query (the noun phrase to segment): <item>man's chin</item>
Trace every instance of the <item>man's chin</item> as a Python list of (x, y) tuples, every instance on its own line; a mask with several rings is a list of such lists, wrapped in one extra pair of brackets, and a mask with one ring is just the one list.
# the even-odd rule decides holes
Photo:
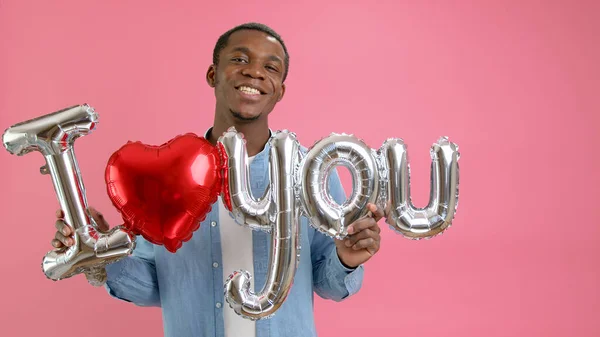
[(231, 111), (231, 112), (233, 116), (236, 120), (243, 121), (247, 122), (254, 121), (260, 118), (262, 114), (252, 115), (245, 114), (233, 111)]

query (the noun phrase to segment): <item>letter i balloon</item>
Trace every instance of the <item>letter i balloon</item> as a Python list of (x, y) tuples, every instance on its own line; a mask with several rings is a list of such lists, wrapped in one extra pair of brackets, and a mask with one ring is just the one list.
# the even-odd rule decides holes
[(66, 222), (73, 227), (75, 244), (70, 247), (49, 251), (42, 260), (42, 268), (46, 277), (55, 281), (68, 278), (83, 272), (90, 283), (100, 287), (106, 280), (106, 272), (104, 268), (107, 264), (115, 262), (131, 254), (135, 246), (135, 237), (119, 225), (106, 232), (102, 232), (87, 211), (87, 196), (74, 149), (75, 140), (92, 132), (98, 123), (98, 115), (93, 108), (86, 104), (71, 107), (13, 125), (5, 131), (2, 138), (4, 147), (12, 154), (19, 156), (32, 152), (41, 152), (46, 162), (39, 172), (51, 176), (55, 191)]

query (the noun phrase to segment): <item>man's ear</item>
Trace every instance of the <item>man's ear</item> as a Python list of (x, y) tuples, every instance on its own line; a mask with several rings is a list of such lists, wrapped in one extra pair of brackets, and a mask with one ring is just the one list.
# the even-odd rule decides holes
[(215, 79), (216, 71), (216, 66), (214, 65), (210, 65), (207, 71), (206, 76), (206, 80), (209, 86), (213, 88), (215, 87), (215, 83), (216, 83)]
[(282, 84), (281, 92), (277, 100), (278, 102), (281, 101), (285, 93), (286, 89), (286, 85), (284, 84)]

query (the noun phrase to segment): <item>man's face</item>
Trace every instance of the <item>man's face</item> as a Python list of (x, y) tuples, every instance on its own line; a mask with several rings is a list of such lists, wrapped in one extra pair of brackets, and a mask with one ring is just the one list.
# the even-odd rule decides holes
[(211, 66), (208, 71), (207, 76), (208, 83), (215, 88), (215, 92), (217, 104), (217, 112), (230, 114), (238, 120), (247, 121), (255, 120), (270, 113), (278, 101), (282, 98), (285, 91), (285, 87), (282, 82), (285, 69), (284, 61), (285, 53), (282, 46), (276, 39), (265, 33), (253, 30), (240, 30), (231, 35), (226, 46), (219, 55), (219, 62), (217, 67)]

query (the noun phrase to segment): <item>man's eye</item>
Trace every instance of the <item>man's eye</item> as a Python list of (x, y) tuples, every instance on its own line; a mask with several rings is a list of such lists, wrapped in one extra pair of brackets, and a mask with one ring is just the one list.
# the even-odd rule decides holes
[(278, 72), (279, 71), (276, 67), (268, 65), (267, 64), (266, 68), (272, 71)]
[(245, 59), (241, 58), (233, 58), (232, 61), (237, 62), (243, 62), (243, 63), (247, 62)]

